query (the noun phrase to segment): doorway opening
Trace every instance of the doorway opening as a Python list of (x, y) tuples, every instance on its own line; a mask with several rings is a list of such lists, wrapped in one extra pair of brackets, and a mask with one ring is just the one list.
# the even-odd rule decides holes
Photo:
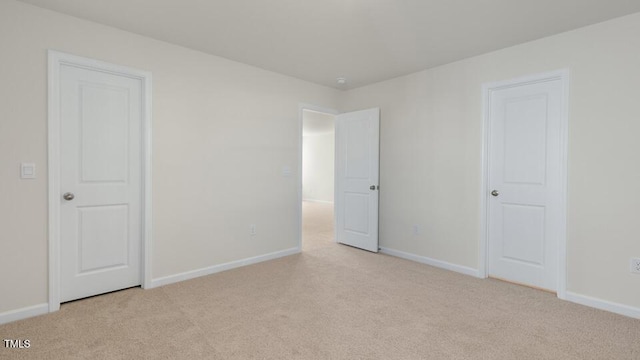
[(331, 246), (335, 241), (335, 214), (334, 210), (335, 176), (335, 115), (325, 112), (307, 109), (302, 109), (302, 116), (302, 245), (301, 250), (306, 251)]

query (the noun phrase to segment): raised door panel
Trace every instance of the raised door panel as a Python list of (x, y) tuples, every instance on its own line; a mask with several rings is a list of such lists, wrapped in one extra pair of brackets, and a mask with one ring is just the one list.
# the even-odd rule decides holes
[(502, 258), (511, 261), (518, 262), (525, 265), (544, 266), (545, 226), (545, 208), (542, 206), (515, 204), (502, 204), (503, 225), (502, 232)]
[(78, 208), (79, 237), (78, 242), (78, 273), (81, 274), (94, 271), (112, 269), (129, 265), (129, 250), (130, 246), (129, 229), (129, 210), (127, 205), (88, 207)]
[(544, 185), (546, 175), (547, 129), (547, 95), (543, 93), (524, 97), (512, 98), (505, 101), (504, 122), (504, 183), (510, 183), (535, 184)]
[(370, 216), (370, 203), (369, 194), (351, 193), (346, 191), (345, 196), (345, 213), (350, 215), (345, 217), (344, 229), (348, 232), (366, 236), (370, 234), (369, 220)]
[(345, 171), (347, 179), (356, 180), (369, 180), (371, 176), (370, 165), (370, 126), (365, 118), (346, 122), (344, 130), (346, 132), (345, 147)]
[(86, 83), (81, 85), (79, 96), (80, 109), (81, 161), (81, 182), (126, 182), (128, 177), (129, 141), (129, 93), (127, 88), (111, 87), (99, 84)]

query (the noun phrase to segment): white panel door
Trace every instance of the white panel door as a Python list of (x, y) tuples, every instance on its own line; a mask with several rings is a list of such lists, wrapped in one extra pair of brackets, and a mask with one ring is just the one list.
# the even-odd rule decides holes
[(341, 243), (374, 252), (378, 252), (378, 200), (379, 152), (379, 108), (371, 109), (336, 115), (336, 170), (337, 196), (335, 202), (336, 213), (337, 241)]
[(71, 65), (62, 65), (60, 71), (60, 227), (60, 298), (62, 302), (90, 296), (141, 284), (142, 167), (142, 87), (141, 80)]
[(557, 289), (557, 268), (561, 213), (561, 144), (560, 137), (563, 95), (561, 79), (525, 84), (495, 90), (490, 93), (490, 102), (489, 195), (489, 276), (553, 291)]

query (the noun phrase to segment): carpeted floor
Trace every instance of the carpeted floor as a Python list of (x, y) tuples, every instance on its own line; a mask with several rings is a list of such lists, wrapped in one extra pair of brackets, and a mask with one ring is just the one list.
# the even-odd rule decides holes
[(31, 347), (27, 349), (0, 349), (0, 359), (459, 359), (640, 359), (640, 321), (559, 300), (552, 294), (494, 280), (482, 280), (392, 257), (359, 250), (320, 239), (308, 238), (305, 233), (305, 251), (300, 254), (150, 290), (136, 288), (65, 304), (59, 312), (0, 326), (0, 336), (4, 339), (30, 339)]
[(330, 246), (335, 245), (334, 237), (334, 221), (333, 204), (303, 201), (303, 242), (302, 251), (310, 251)]

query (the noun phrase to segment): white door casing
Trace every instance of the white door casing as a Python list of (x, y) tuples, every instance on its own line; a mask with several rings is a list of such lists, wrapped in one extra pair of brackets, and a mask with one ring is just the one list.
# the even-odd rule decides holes
[(486, 202), (487, 258), (487, 271), (490, 276), (556, 292), (561, 296), (565, 285), (564, 255), (566, 218), (565, 212), (566, 194), (566, 72), (547, 74), (485, 87), (487, 112), (485, 123), (487, 130), (487, 177), (484, 190)]
[(369, 109), (336, 115), (336, 195), (335, 200), (336, 222), (336, 234), (338, 242), (374, 252), (378, 252), (378, 230), (379, 138), (379, 108)]
[(97, 61), (51, 51), (49, 56), (50, 74), (50, 153), (50, 311), (56, 311), (62, 302), (147, 283), (150, 277), (148, 257), (141, 257), (148, 254), (150, 241), (150, 74)]

